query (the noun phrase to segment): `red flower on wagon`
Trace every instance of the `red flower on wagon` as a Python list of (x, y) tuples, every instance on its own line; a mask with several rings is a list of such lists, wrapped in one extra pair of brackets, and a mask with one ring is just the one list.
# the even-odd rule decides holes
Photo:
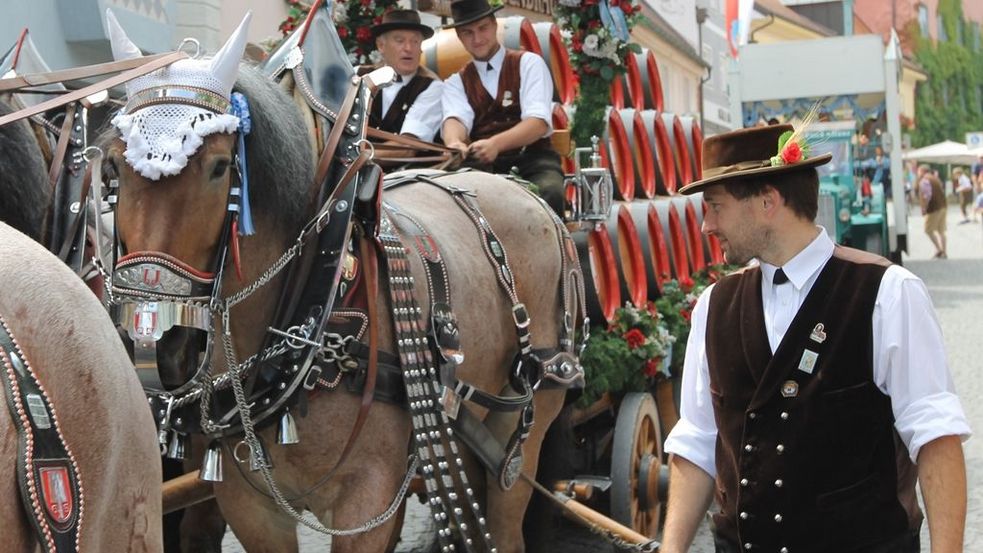
[(361, 27), (356, 30), (356, 38), (359, 42), (368, 43), (372, 38), (371, 30), (367, 27)]
[(782, 150), (781, 155), (783, 161), (787, 164), (797, 163), (802, 160), (803, 156), (802, 149), (798, 142), (789, 141)]
[(644, 372), (646, 376), (650, 377), (654, 377), (658, 375), (660, 371), (662, 363), (662, 358), (656, 358), (654, 359), (650, 359), (645, 363), (644, 368)]
[(646, 338), (644, 334), (638, 328), (632, 328), (624, 334), (624, 338), (628, 345), (629, 349), (635, 349), (642, 346), (645, 342)]
[(338, 26), (337, 31), (339, 38), (344, 39), (348, 37), (349, 36), (349, 32), (348, 28), (344, 27), (339, 27)]

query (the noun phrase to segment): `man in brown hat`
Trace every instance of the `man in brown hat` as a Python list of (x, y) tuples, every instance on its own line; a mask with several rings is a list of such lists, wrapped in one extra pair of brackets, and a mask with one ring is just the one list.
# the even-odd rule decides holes
[(500, 7), (491, 7), (486, 0), (456, 0), (450, 5), (454, 23), (447, 27), (455, 29), (458, 37), (473, 59), (459, 72), (448, 79), (444, 85), (442, 134), (445, 144), (462, 152), (468, 159), (471, 166), (490, 172), (509, 173), (515, 168), (519, 176), (536, 184), (542, 196), (556, 212), (562, 214), (564, 206), (563, 175), (558, 154), (551, 149), (553, 85), (549, 69), (542, 57), (531, 53), (506, 49), (497, 40), (498, 24), (494, 14)]
[(919, 532), (923, 517), (914, 491), (917, 478), (923, 491), (933, 552), (961, 551), (966, 512), (966, 476), (961, 442), (971, 434), (947, 368), (941, 332), (924, 283), (910, 272), (875, 255), (834, 245), (825, 230), (814, 223), (818, 208), (818, 177), (815, 167), (831, 160), (830, 154), (810, 157), (808, 146), (789, 124), (739, 130), (709, 138), (704, 142), (704, 179), (681, 189), (682, 194), (701, 192), (708, 205), (702, 231), (718, 238), (728, 263), (758, 262), (723, 278), (704, 292), (694, 308), (682, 379), (681, 417), (664, 446), (672, 454), (669, 502), (661, 553), (687, 552), (714, 494), (721, 510), (713, 516), (716, 552), (905, 553), (919, 551)]
[(442, 113), (441, 109), (442, 83), (437, 75), (420, 65), (422, 41), (434, 35), (434, 29), (422, 24), (418, 12), (411, 10), (394, 10), (384, 14), (381, 23), (372, 27), (371, 31), (376, 41), (376, 46), (383, 58), (383, 64), (392, 67), (396, 73), (395, 82), (384, 88), (373, 104), (369, 120), (370, 126), (395, 134), (408, 134), (425, 141), (432, 141), (440, 127)]

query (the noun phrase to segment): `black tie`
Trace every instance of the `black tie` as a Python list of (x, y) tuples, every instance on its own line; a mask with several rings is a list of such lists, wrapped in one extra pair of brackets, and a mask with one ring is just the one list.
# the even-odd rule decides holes
[(486, 71), (489, 72), (493, 71), (493, 67), (489, 62), (487, 65)]
[(399, 74), (397, 74), (395, 78), (395, 82), (398, 83), (404, 82), (403, 81), (403, 79), (401, 75)]
[(782, 268), (778, 268), (774, 275), (773, 280), (773, 285), (780, 285), (789, 282), (789, 279), (785, 273)]

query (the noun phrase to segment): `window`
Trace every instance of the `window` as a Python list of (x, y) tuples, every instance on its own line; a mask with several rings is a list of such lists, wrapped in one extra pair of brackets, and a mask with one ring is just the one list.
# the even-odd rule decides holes
[(927, 38), (929, 36), (929, 32), (928, 19), (929, 19), (928, 10), (927, 6), (923, 4), (918, 4), (918, 19), (919, 27), (921, 34), (922, 38)]
[(936, 18), (937, 22), (937, 39), (940, 41), (949, 41), (946, 31), (942, 14), (938, 13)]

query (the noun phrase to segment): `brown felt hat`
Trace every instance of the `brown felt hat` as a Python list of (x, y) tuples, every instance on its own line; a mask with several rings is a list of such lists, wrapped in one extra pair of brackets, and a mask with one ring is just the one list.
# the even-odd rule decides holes
[(421, 23), (421, 19), (419, 13), (414, 10), (392, 10), (383, 15), (381, 23), (370, 28), (373, 38), (376, 38), (387, 32), (395, 30), (410, 30), (422, 32), (424, 39), (432, 37), (434, 33), (434, 29)]
[(484, 18), (493, 14), (504, 7), (504, 4), (492, 7), (487, 0), (454, 0), (450, 5), (451, 15), (454, 22), (443, 26), (444, 29), (449, 29), (469, 24)]
[(730, 180), (762, 175), (773, 175), (805, 169), (811, 169), (829, 162), (833, 156), (828, 153), (813, 157), (803, 156), (801, 160), (794, 163), (783, 163), (774, 166), (771, 159), (779, 154), (778, 147), (779, 139), (783, 133), (794, 130), (792, 125), (785, 124), (743, 129), (711, 136), (703, 141), (703, 178), (679, 189), (680, 194), (691, 194), (702, 191), (708, 186), (723, 183)]

